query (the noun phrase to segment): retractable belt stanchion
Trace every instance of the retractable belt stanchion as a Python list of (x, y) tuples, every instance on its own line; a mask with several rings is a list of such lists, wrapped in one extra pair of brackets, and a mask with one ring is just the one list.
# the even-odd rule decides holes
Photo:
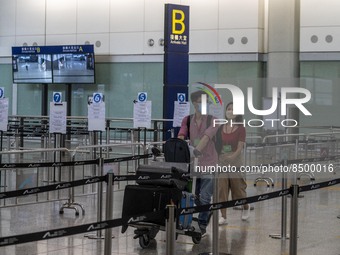
[(291, 186), (292, 197), (291, 202), (291, 211), (290, 230), (290, 240), (289, 255), (296, 255), (297, 253), (297, 248), (298, 228), (298, 201), (299, 185), (296, 185), (296, 184)]
[[(219, 212), (218, 210), (214, 210), (213, 213), (213, 227), (212, 225), (213, 241), (212, 254), (219, 254), (219, 233), (218, 218)], [(218, 201), (218, 176), (214, 176), (213, 185), (214, 185), (213, 196), (213, 203), (217, 203)]]
[[(212, 214), (213, 218), (212, 224), (212, 252), (208, 252), (200, 253), (200, 255), (229, 255), (231, 254), (225, 253), (220, 253), (219, 250), (219, 225), (218, 220), (219, 210), (213, 210)], [(216, 175), (215, 177), (214, 175), (213, 186), (213, 203), (217, 203), (219, 202), (218, 195), (218, 175)]]
[[(85, 214), (85, 210), (82, 204), (81, 204), (74, 202), (74, 198), (75, 192), (74, 187), (71, 187), (69, 190), (69, 197), (68, 202), (64, 203), (62, 207), (60, 208), (59, 213), (62, 214), (64, 213), (64, 209), (74, 209), (75, 211), (75, 215), (77, 216), (79, 215), (79, 211), (77, 207), (75, 206), (79, 206), (81, 208), (83, 216)], [(70, 166), (69, 175), (69, 179), (70, 181), (74, 181), (75, 179), (75, 166), (73, 165), (74, 166)], [(72, 161), (76, 161), (73, 159), (75, 159), (73, 155), (72, 160)]]
[[(113, 216), (113, 184), (114, 174), (112, 173), (108, 173), (107, 176), (107, 185), (106, 204), (106, 221), (111, 220)], [(104, 251), (104, 255), (111, 255), (112, 253), (112, 228), (109, 228), (105, 230), (105, 236)]]
[[(282, 201), (281, 220), (281, 234), (272, 234), (268, 235), (272, 238), (277, 239), (289, 239), (289, 236), (287, 236), (287, 196), (282, 196)], [(287, 175), (284, 170), (283, 172), (282, 170), (282, 190), (288, 189), (287, 188)], [(287, 160), (284, 160), (284, 166), (287, 166)]]
[[(1, 136), (0, 141), (0, 151), (2, 151), (3, 147), (2, 149), (3, 145), (3, 131), (0, 131)], [(2, 172), (0, 169), (0, 188), (5, 186), (6, 185), (2, 186), (1, 184), (2, 176), (1, 178)], [(2, 155), (0, 155), (0, 163), (2, 163)]]
[(175, 243), (176, 231), (176, 227), (175, 212), (176, 206), (174, 205), (168, 205), (167, 208), (167, 212), (168, 216), (166, 222), (166, 254), (169, 255), (175, 255)]
[[(102, 205), (103, 187), (102, 183), (98, 183), (97, 200), (97, 222), (101, 222), (102, 220)], [(96, 235), (90, 235), (92, 234), (86, 235), (84, 236), (87, 237), (90, 239), (103, 239), (102, 232), (103, 231), (99, 230), (96, 233)], [(103, 158), (99, 158), (99, 175), (102, 176), (103, 176), (104, 169), (104, 160)]]
[[(0, 149), (2, 152), (3, 148), (3, 132), (1, 129), (0, 134)], [(0, 155), (0, 163), (2, 163), (2, 155)], [(1, 177), (0, 175), (0, 179), (1, 181)]]
[[(91, 133), (92, 135), (92, 139), (91, 144), (94, 145), (94, 146), (98, 145), (98, 136), (97, 131), (93, 131)], [(96, 159), (97, 157), (97, 148), (95, 147), (91, 150), (92, 155), (92, 159)], [(95, 176), (96, 174), (96, 165), (93, 165), (92, 168), (92, 174), (90, 175)], [(93, 184), (92, 188), (92, 192), (95, 192), (95, 187)], [(99, 189), (96, 190), (99, 191)]]

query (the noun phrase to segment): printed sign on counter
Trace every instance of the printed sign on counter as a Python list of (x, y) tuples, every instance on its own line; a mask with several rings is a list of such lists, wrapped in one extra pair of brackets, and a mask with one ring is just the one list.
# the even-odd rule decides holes
[(99, 96), (92, 98), (94, 99), (93, 103), (89, 103), (88, 106), (88, 131), (105, 131), (105, 103), (100, 99), (99, 101)]
[(63, 102), (56, 104), (54, 102), (50, 102), (50, 111), (49, 124), (50, 122), (49, 128), (49, 132), (52, 133), (57, 133), (66, 134), (66, 125), (67, 119), (66, 121), (67, 106), (67, 102)]
[(138, 102), (134, 104), (134, 115), (133, 113), (134, 128), (144, 127), (145, 128), (151, 128), (151, 101), (148, 101), (144, 102)]
[(174, 110), (173, 123), (173, 127), (180, 127), (183, 119), (186, 116), (190, 114), (190, 104), (186, 102), (182, 103), (178, 101), (175, 101), (174, 104)]
[(0, 131), (7, 131), (8, 123), (8, 116), (9, 102), (8, 98), (1, 98), (0, 101)]

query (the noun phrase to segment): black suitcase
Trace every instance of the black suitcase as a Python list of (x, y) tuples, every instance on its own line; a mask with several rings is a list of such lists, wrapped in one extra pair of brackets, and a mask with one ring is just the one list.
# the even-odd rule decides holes
[(181, 139), (177, 138), (170, 138), (164, 145), (164, 153), (165, 161), (168, 162), (175, 162), (190, 163), (190, 153), (189, 148), (187, 142)]
[[(153, 212), (165, 209), (167, 205), (168, 205), (172, 202), (177, 205), (180, 200), (182, 196), (182, 192), (176, 188), (162, 187), (146, 185), (127, 185), (125, 188), (123, 203), (122, 213), (122, 217), (128, 217), (142, 214), (144, 213)], [(165, 214), (164, 217), (159, 218), (147, 222), (152, 223), (159, 225), (165, 226)], [(123, 226), (122, 233), (126, 231), (127, 226)]]
[[(161, 179), (141, 180), (137, 180), (136, 183), (143, 185), (154, 185), (159, 186), (174, 187), (183, 190), (186, 188), (189, 178), (188, 170), (190, 165), (186, 163), (166, 162), (153, 162), (148, 165), (139, 165), (139, 166), (136, 172), (138, 174), (152, 174), (156, 173), (159, 174), (163, 174), (165, 179), (159, 178)], [(178, 175), (174, 178), (165, 178), (167, 174), (171, 174)]]

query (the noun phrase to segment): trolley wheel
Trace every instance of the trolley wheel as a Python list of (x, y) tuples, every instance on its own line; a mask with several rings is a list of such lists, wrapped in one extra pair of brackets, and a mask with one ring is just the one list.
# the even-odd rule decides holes
[(150, 239), (148, 235), (144, 234), (143, 235), (139, 237), (139, 242), (140, 246), (144, 249), (149, 247), (148, 246), (150, 245)]
[(196, 235), (198, 236), (192, 236), (192, 240), (194, 244), (199, 244), (201, 240), (202, 236), (200, 235)]
[(65, 211), (61, 210), (60, 209), (59, 214), (64, 214), (64, 212)]

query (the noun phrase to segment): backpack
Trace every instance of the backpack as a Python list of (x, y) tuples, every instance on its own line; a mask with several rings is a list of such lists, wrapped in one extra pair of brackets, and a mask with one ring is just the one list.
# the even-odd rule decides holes
[[(214, 143), (216, 152), (219, 154), (221, 153), (223, 147), (222, 140), (221, 129), (223, 126), (222, 124), (218, 129), (215, 135), (212, 139)], [(190, 140), (190, 125), (191, 119), (193, 116), (194, 115), (189, 115), (187, 121), (188, 134), (187, 136)], [(211, 125), (212, 117), (214, 116), (210, 115), (207, 115), (206, 129), (207, 128)]]
[(168, 162), (190, 163), (190, 153), (189, 148), (187, 142), (181, 139), (177, 138), (170, 138), (164, 145), (164, 153), (165, 161)]

